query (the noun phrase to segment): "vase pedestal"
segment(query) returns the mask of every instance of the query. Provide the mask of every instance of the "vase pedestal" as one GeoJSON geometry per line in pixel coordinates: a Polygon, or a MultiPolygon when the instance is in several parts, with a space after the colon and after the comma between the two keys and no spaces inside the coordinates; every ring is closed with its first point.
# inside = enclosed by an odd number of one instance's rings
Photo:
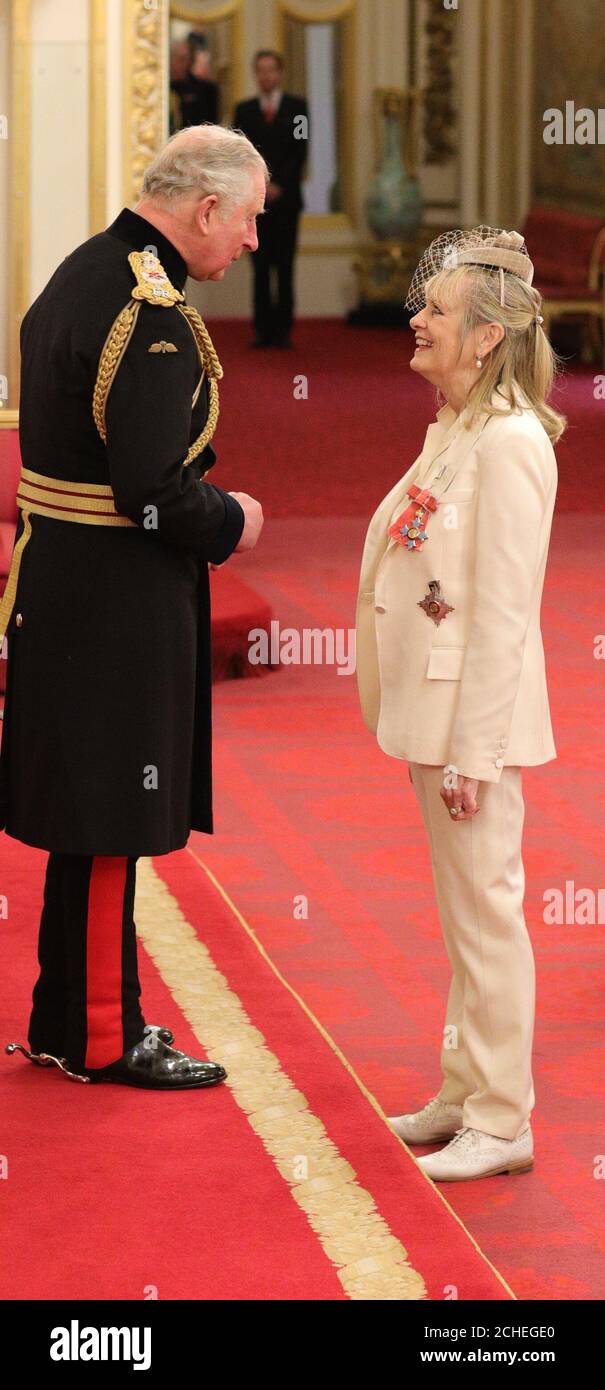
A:
{"type": "Polygon", "coordinates": [[[407,327],[408,315],[404,305],[412,275],[418,260],[416,238],[408,240],[374,242],[360,247],[353,265],[359,285],[359,304],[348,316],[348,321],[353,324],[396,326],[407,327]]]}
{"type": "Polygon", "coordinates": [[[423,252],[439,229],[432,227],[422,227],[415,236],[406,239],[373,241],[359,246],[353,265],[359,287],[359,304],[348,314],[348,322],[355,324],[380,324],[407,327],[410,315],[404,306],[412,276],[423,252]]]}

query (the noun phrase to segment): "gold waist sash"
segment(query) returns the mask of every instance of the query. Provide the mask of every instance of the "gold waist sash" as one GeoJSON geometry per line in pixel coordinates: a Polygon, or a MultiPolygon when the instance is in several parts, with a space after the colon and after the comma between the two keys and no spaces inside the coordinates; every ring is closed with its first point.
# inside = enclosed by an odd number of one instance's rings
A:
{"type": "Polygon", "coordinates": [[[120,527],[134,527],[137,523],[117,512],[111,487],[107,485],[65,482],[22,468],[16,499],[23,518],[23,531],[14,549],[5,591],[0,604],[0,643],[2,643],[13,611],[22,556],[31,534],[30,514],[34,514],[81,524],[120,527]]]}

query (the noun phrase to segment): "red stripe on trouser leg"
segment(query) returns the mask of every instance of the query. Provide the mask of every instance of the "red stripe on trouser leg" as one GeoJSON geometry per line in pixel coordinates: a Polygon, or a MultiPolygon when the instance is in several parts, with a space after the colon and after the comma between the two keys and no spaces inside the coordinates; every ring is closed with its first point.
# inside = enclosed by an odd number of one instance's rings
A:
{"type": "Polygon", "coordinates": [[[91,870],[88,902],[86,971],[87,977],[87,1043],[85,1066],[94,1068],[108,1065],[123,1055],[122,993],[122,951],[123,909],[128,861],[127,857],[94,856],[91,870]]]}

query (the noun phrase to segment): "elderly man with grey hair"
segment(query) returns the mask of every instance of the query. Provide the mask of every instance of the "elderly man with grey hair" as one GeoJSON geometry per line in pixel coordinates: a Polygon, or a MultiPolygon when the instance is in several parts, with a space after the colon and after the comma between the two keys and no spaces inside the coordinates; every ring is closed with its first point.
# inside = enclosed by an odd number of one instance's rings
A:
{"type": "Polygon", "coordinates": [[[206,479],[216,459],[210,440],[217,424],[220,364],[203,320],[185,298],[186,278],[219,280],[234,260],[257,247],[256,218],[262,212],[269,171],[245,135],[207,124],[175,134],[147,169],[139,202],[65,258],[22,320],[21,356],[19,520],[9,582],[0,609],[0,632],[8,636],[7,696],[0,768],[0,824],[9,835],[48,852],[39,944],[39,969],[29,1027],[29,1048],[8,1044],[39,1064],[54,1062],[72,1078],[157,1089],[189,1089],[214,1085],[227,1075],[221,1064],[192,1058],[175,1048],[170,1030],[146,1023],[141,1009],[133,910],[137,859],[183,848],[192,829],[212,833],[209,566],[256,545],[263,524],[261,505],[245,492],[227,492],[206,479]]]}

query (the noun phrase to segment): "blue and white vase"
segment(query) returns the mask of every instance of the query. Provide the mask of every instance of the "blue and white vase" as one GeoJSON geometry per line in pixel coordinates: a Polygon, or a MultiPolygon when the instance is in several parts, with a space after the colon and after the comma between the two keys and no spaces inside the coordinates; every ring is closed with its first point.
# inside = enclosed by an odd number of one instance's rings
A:
{"type": "Polygon", "coordinates": [[[413,238],[417,232],[422,220],[423,204],[419,181],[407,173],[401,154],[400,119],[397,110],[386,108],[382,114],[384,126],[383,157],[381,167],[371,183],[366,201],[366,214],[368,223],[373,233],[380,239],[398,240],[413,238]]]}

